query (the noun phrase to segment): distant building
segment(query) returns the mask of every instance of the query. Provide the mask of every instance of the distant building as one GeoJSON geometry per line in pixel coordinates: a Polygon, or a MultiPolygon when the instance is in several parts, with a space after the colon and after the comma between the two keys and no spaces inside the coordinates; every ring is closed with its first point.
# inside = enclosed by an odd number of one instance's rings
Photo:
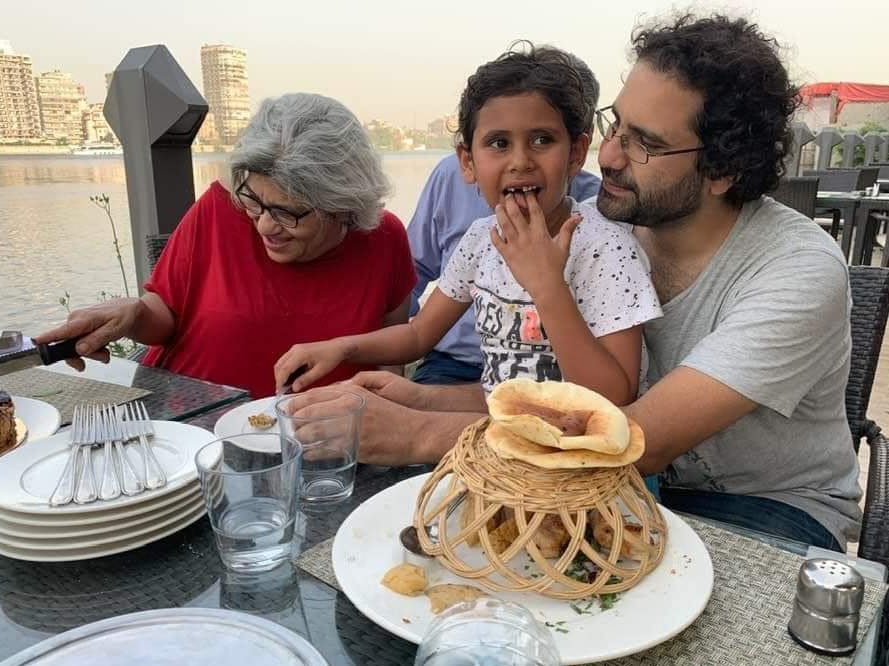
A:
{"type": "Polygon", "coordinates": [[[227,45],[205,45],[200,48],[204,95],[208,103],[210,112],[214,115],[216,131],[222,144],[229,145],[234,144],[239,134],[248,124],[250,114],[246,51],[227,45]]]}
{"type": "Polygon", "coordinates": [[[34,80],[32,63],[30,57],[15,54],[9,42],[0,40],[0,141],[26,141],[39,139],[41,135],[41,127],[38,103],[34,80]]]}
{"type": "Polygon", "coordinates": [[[427,124],[427,132],[430,137],[441,139],[448,139],[452,138],[453,134],[457,127],[457,117],[454,115],[447,115],[435,119],[427,124]]]}
{"type": "Polygon", "coordinates": [[[211,110],[206,115],[196,137],[196,143],[208,146],[214,146],[220,144],[219,135],[216,126],[214,114],[211,110]]]}
{"type": "Polygon", "coordinates": [[[94,103],[89,105],[83,114],[83,134],[84,138],[87,143],[107,143],[120,144],[117,138],[104,116],[103,109],[104,103],[94,103]]]}
{"type": "Polygon", "coordinates": [[[43,134],[47,138],[74,144],[81,144],[84,140],[83,114],[88,110],[83,86],[75,81],[69,73],[54,70],[40,75],[36,78],[37,97],[43,134]]]}

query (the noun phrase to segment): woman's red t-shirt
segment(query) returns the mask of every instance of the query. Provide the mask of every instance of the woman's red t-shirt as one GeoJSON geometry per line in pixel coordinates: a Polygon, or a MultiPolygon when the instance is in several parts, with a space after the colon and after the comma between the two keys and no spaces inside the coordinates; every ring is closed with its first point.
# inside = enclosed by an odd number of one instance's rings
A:
{"type": "MultiPolygon", "coordinates": [[[[399,307],[409,295],[417,280],[404,226],[396,216],[384,210],[379,227],[369,232],[350,230],[340,245],[326,255],[309,263],[278,264],[269,259],[251,220],[234,205],[227,190],[215,181],[189,210],[173,234],[144,289],[156,293],[174,313],[178,322],[174,339],[163,347],[151,347],[142,361],[144,365],[166,368],[175,373],[248,389],[255,399],[275,393],[273,365],[294,344],[368,332],[381,328],[385,315],[399,307]]],[[[317,385],[344,380],[359,371],[373,368],[343,363],[317,385]]]]}

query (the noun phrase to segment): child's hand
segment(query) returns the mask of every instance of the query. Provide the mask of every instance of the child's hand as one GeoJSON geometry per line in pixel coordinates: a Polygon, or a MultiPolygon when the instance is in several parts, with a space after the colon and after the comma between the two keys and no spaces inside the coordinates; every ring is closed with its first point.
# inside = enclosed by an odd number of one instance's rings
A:
{"type": "Polygon", "coordinates": [[[527,203],[530,220],[525,217],[512,194],[507,196],[505,205],[498,205],[495,210],[500,232],[495,227],[491,229],[491,240],[506,262],[517,282],[535,299],[547,290],[565,285],[564,271],[569,253],[571,237],[582,218],[579,214],[572,215],[564,222],[555,238],[550,236],[543,211],[540,207],[535,194],[530,192],[523,195],[527,203]]]}
{"type": "Polygon", "coordinates": [[[283,355],[279,358],[274,367],[276,391],[282,392],[290,389],[294,392],[298,392],[328,374],[346,358],[346,350],[344,344],[337,339],[314,343],[297,344],[293,346],[283,355]],[[289,387],[284,385],[287,379],[293,371],[303,366],[307,368],[289,387]]]}

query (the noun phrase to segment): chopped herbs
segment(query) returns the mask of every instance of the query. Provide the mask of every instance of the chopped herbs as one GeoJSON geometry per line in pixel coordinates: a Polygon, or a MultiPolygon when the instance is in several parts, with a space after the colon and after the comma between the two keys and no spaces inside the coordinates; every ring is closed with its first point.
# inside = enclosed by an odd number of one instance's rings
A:
{"type": "Polygon", "coordinates": [[[599,595],[599,603],[600,607],[603,611],[611,609],[615,604],[618,598],[618,593],[608,593],[606,594],[599,595]]]}

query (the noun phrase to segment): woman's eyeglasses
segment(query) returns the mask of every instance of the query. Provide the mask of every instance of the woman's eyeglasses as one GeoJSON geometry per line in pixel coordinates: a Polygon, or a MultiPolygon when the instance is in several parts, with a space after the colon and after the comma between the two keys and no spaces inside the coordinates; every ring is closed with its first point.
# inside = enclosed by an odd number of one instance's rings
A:
{"type": "Polygon", "coordinates": [[[243,184],[236,192],[236,196],[240,204],[251,217],[259,218],[264,212],[268,212],[273,221],[283,227],[288,228],[294,228],[298,225],[300,220],[315,212],[313,207],[301,213],[296,213],[285,208],[274,206],[267,206],[253,194],[245,189],[243,184]]]}
{"type": "Polygon", "coordinates": [[[652,151],[642,142],[632,139],[626,134],[617,134],[618,124],[613,114],[612,107],[610,106],[596,111],[596,117],[597,127],[605,140],[609,141],[615,138],[619,140],[621,149],[630,161],[640,164],[647,164],[651,157],[656,157],[696,152],[704,150],[703,146],[694,148],[660,151],[652,151]]]}

